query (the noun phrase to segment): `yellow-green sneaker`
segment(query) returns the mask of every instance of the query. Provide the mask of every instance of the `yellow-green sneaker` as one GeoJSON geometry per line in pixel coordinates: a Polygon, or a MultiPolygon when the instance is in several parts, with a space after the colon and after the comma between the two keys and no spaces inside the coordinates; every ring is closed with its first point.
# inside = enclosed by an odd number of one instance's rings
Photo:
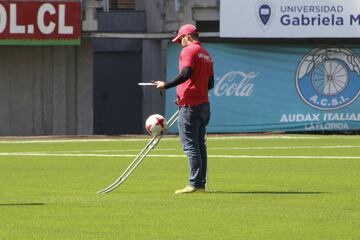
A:
{"type": "Polygon", "coordinates": [[[186,186],[185,188],[181,189],[175,191],[175,194],[181,194],[192,193],[196,193],[205,192],[205,189],[203,188],[197,188],[193,186],[186,186]]]}

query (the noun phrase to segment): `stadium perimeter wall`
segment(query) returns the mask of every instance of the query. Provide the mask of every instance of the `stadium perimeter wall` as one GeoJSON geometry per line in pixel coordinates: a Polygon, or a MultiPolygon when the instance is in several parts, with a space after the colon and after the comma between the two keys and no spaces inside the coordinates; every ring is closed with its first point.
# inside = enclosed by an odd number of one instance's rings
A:
{"type": "Polygon", "coordinates": [[[42,46],[38,47],[28,46],[0,46],[0,53],[0,122],[0,135],[4,136],[9,135],[15,136],[40,135],[91,134],[93,126],[92,85],[92,45],[90,39],[83,39],[80,46],[42,46]]]}
{"type": "MultiPolygon", "coordinates": [[[[104,50],[93,44],[94,39],[82,37],[80,46],[0,46],[0,111],[0,136],[61,135],[94,134],[96,114],[94,109],[95,101],[94,94],[96,90],[94,86],[94,54],[114,51],[119,55],[128,53],[128,47],[119,49],[104,50]]],[[[166,33],[174,32],[184,23],[194,23],[198,21],[219,20],[219,0],[191,0],[187,1],[159,0],[135,0],[135,9],[127,10],[104,12],[99,8],[101,1],[83,1],[84,14],[83,31],[94,31],[94,26],[98,25],[98,31],[107,31],[104,27],[112,29],[108,31],[125,32],[166,33]],[[101,27],[100,14],[109,14],[109,18],[116,18],[133,15],[138,16],[142,11],[146,14],[145,28],[139,23],[140,19],[126,18],[127,21],[111,22],[107,25],[101,27]],[[135,27],[141,26],[141,31],[135,27]]],[[[131,78],[131,84],[156,79],[164,79],[166,74],[167,39],[141,39],[140,54],[139,77],[131,78]]],[[[140,106],[136,106],[140,120],[136,122],[136,133],[144,133],[143,121],[150,114],[155,112],[160,113],[165,113],[165,100],[158,92],[147,89],[137,89],[141,92],[140,106]]],[[[139,39],[118,40],[119,44],[114,45],[115,39],[104,39],[105,46],[113,48],[124,47],[121,43],[128,42],[130,47],[138,43],[139,39]]],[[[102,134],[122,134],[129,133],[125,130],[120,132],[114,130],[112,125],[108,125],[109,131],[102,134]]],[[[107,118],[112,120],[114,115],[107,118]]],[[[109,72],[110,76],[116,72],[109,72]]]]}

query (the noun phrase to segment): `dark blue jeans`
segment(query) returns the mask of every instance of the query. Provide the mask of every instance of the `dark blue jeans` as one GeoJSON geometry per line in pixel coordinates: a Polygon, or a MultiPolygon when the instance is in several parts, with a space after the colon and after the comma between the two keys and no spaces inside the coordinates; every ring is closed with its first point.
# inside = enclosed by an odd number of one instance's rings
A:
{"type": "Polygon", "coordinates": [[[189,107],[185,106],[180,108],[178,123],[180,140],[184,151],[189,159],[190,170],[189,185],[199,188],[205,188],[207,172],[207,160],[206,135],[206,126],[208,125],[210,117],[210,107],[209,103],[205,103],[200,105],[189,107]]]}

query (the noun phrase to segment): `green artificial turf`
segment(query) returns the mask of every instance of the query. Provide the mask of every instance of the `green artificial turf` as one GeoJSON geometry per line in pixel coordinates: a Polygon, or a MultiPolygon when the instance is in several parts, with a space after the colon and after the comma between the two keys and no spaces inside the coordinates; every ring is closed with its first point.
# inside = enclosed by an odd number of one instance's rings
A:
{"type": "Polygon", "coordinates": [[[188,164],[176,137],[165,137],[129,178],[126,182],[112,193],[101,195],[95,193],[112,183],[123,171],[150,139],[77,139],[59,140],[55,139],[33,140],[0,140],[0,239],[135,239],[260,239],[289,240],[360,239],[360,136],[282,135],[248,136],[220,136],[208,137],[209,171],[209,192],[199,194],[175,195],[173,191],[187,184],[188,164]]]}

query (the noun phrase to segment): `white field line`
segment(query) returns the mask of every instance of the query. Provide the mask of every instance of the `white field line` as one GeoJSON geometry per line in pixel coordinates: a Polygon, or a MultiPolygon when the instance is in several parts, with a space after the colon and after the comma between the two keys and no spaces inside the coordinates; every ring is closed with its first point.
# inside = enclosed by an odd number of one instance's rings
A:
{"type": "MultiPolygon", "coordinates": [[[[206,149],[211,150],[268,150],[295,149],[341,149],[356,148],[360,148],[360,144],[359,146],[353,145],[346,145],[342,146],[282,146],[276,147],[278,146],[260,147],[209,147],[206,149]]],[[[137,152],[141,150],[142,149],[139,148],[135,149],[120,149],[98,150],[78,150],[62,151],[40,152],[27,152],[30,153],[50,153],[48,154],[55,153],[111,153],[132,152],[137,152]]],[[[180,146],[179,148],[157,148],[152,151],[174,151],[181,150],[180,146]]]]}
{"type": "MultiPolygon", "coordinates": [[[[139,148],[135,149],[118,149],[100,150],[75,150],[65,151],[67,150],[61,151],[42,152],[35,152],[38,153],[115,153],[120,152],[118,153],[125,152],[139,152],[142,150],[139,148]]],[[[154,152],[154,150],[159,151],[175,151],[180,149],[178,148],[155,148],[157,149],[153,149],[154,152]]]]}
{"type": "MultiPolygon", "coordinates": [[[[360,159],[360,156],[315,156],[283,155],[278,156],[272,155],[211,155],[211,154],[207,156],[210,158],[230,158],[237,159],[246,158],[269,159],[279,158],[286,159],[360,159]]],[[[11,153],[0,153],[0,156],[23,156],[46,157],[135,157],[138,155],[132,154],[85,154],[53,153],[38,153],[22,152],[24,153],[18,152],[11,153]]],[[[146,157],[167,158],[182,158],[187,157],[183,154],[179,155],[173,154],[150,154],[146,157]]]]}
{"type": "MultiPolygon", "coordinates": [[[[55,151],[47,152],[49,151],[39,152],[0,152],[0,156],[93,156],[118,156],[129,157],[136,156],[133,154],[117,154],[115,153],[132,152],[138,152],[142,149],[110,149],[106,150],[85,150],[55,151]],[[99,153],[105,153],[103,154],[97,154],[99,153]]],[[[352,145],[344,145],[342,146],[281,146],[259,147],[212,147],[214,148],[208,147],[208,151],[215,150],[280,150],[285,149],[283,150],[294,149],[343,149],[360,148],[360,146],[352,145]]],[[[181,151],[181,148],[157,148],[152,151],[181,151]]],[[[169,154],[165,156],[170,156],[169,154]]]]}
{"type": "Polygon", "coordinates": [[[54,139],[30,140],[26,140],[28,139],[20,140],[0,140],[0,144],[30,144],[39,143],[43,144],[52,143],[65,143],[84,142],[84,143],[91,142],[119,142],[124,141],[122,142],[142,141],[146,141],[144,140],[150,141],[150,139],[141,138],[131,139],[93,139],[89,138],[91,139],[54,139]]]}
{"type": "Polygon", "coordinates": [[[210,150],[262,150],[281,149],[333,149],[352,148],[360,148],[360,144],[359,146],[353,145],[344,145],[342,146],[282,146],[276,147],[278,146],[264,147],[247,147],[221,148],[216,147],[212,148],[207,148],[210,150]]]}
{"type": "MultiPolygon", "coordinates": [[[[0,144],[24,144],[43,143],[41,144],[50,143],[61,143],[84,142],[123,142],[146,141],[150,141],[151,138],[146,137],[142,138],[123,138],[115,139],[117,138],[107,139],[99,139],[95,138],[81,139],[71,139],[73,138],[65,139],[38,139],[32,140],[28,139],[16,140],[1,140],[0,138],[0,144]]],[[[273,139],[320,139],[325,138],[348,139],[360,139],[360,137],[356,135],[334,135],[328,136],[298,135],[256,135],[254,136],[208,136],[208,140],[231,140],[238,139],[236,140],[247,139],[264,139],[262,140],[273,139]]],[[[171,137],[166,137],[161,140],[163,141],[179,141],[178,136],[169,136],[171,137]]]]}

